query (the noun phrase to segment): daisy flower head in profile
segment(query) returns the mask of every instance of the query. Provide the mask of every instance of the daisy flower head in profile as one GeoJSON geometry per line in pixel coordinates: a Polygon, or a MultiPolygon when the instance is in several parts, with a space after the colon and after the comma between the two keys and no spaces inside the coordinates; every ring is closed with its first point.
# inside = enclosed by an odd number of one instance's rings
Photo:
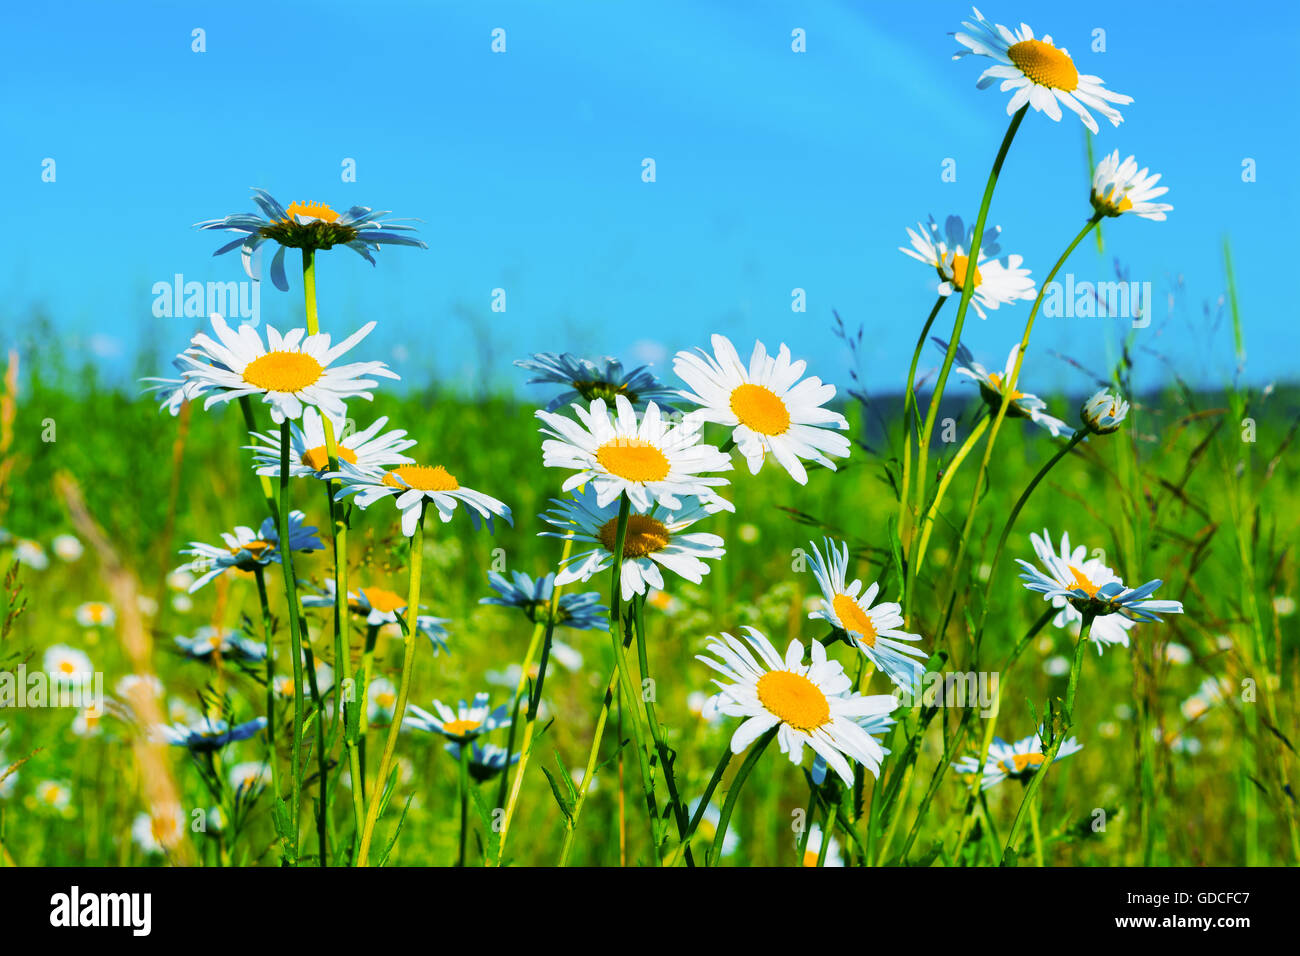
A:
{"type": "MultiPolygon", "coordinates": [[[[348,604],[351,612],[364,620],[368,627],[393,628],[400,634],[399,614],[405,620],[408,597],[374,583],[349,591],[348,604]]],[[[441,651],[447,651],[448,619],[421,614],[416,617],[416,630],[430,640],[435,657],[441,651]]],[[[336,582],[331,578],[325,578],[321,594],[305,594],[300,599],[303,607],[333,608],[336,603],[336,582]]]]}
{"type": "MultiPolygon", "coordinates": [[[[175,570],[202,572],[189,587],[189,593],[193,593],[221,574],[232,569],[249,572],[280,561],[280,540],[277,522],[269,516],[262,521],[257,531],[247,526],[237,526],[232,533],[221,532],[224,547],[193,541],[188,549],[182,549],[180,553],[191,556],[195,559],[175,570]]],[[[317,527],[305,525],[306,516],[301,510],[294,510],[289,513],[290,550],[296,552],[309,552],[323,549],[323,545],[317,536],[317,527]]]]}
{"type": "Polygon", "coordinates": [[[382,220],[389,210],[374,211],[369,207],[356,205],[341,214],[325,204],[314,202],[293,202],[285,208],[265,190],[254,188],[252,198],[262,213],[243,213],[195,223],[196,228],[240,233],[240,237],[218,248],[212,255],[218,256],[239,248],[245,271],[254,280],[261,279],[253,255],[263,243],[270,241],[280,244],[271,264],[270,277],[276,288],[286,292],[288,286],[284,266],[285,251],[289,248],[299,248],[305,251],[327,250],[336,245],[346,246],[375,266],[372,253],[387,245],[403,245],[427,249],[425,242],[406,234],[416,230],[402,219],[382,220]]]}
{"type": "Polygon", "coordinates": [[[977,8],[973,8],[974,22],[962,22],[963,30],[951,34],[963,48],[953,55],[954,60],[973,53],[996,61],[977,79],[977,88],[984,89],[1001,79],[1000,92],[1015,90],[1007,105],[1008,116],[1027,105],[1057,121],[1061,119],[1063,106],[1075,113],[1094,135],[1100,129],[1090,110],[1098,111],[1117,128],[1124,119],[1112,104],[1125,105],[1132,103],[1132,97],[1106,89],[1101,77],[1080,73],[1065,48],[1055,46],[1049,34],[1037,39],[1032,29],[1024,23],[1015,31],[985,19],[977,8]]]}
{"type": "Polygon", "coordinates": [[[701,442],[701,421],[688,416],[680,423],[665,421],[656,402],[649,402],[641,416],[626,396],[616,395],[612,415],[605,400],[597,397],[587,409],[579,404],[571,405],[579,420],[540,410],[534,414],[547,426],[540,430],[551,437],[543,441],[543,466],[575,470],[561,488],[567,492],[586,484],[593,488],[601,507],[626,495],[633,506],[646,513],[656,501],[673,510],[683,507],[683,497],[712,495],[712,489],[728,484],[727,478],[710,476],[706,473],[732,470],[732,462],[718,448],[701,442]]]}
{"type": "Polygon", "coordinates": [[[346,417],[346,401],[355,398],[374,399],[370,389],[378,384],[372,376],[393,379],[400,377],[383,362],[371,361],[334,365],[335,361],[350,351],[373,330],[377,323],[371,321],[335,346],[329,333],[307,334],[306,329],[296,328],[283,335],[272,326],[266,326],[266,345],[258,331],[246,323],[232,330],[219,313],[214,313],[209,317],[217,339],[201,332],[192,337],[191,346],[178,356],[185,382],[197,382],[207,394],[204,408],[247,396],[259,396],[270,408],[270,418],[277,424],[302,417],[304,407],[313,406],[335,419],[346,417]]]}
{"type": "MultiPolygon", "coordinates": [[[[470,777],[477,782],[486,782],[500,774],[507,766],[507,749],[494,744],[482,744],[475,741],[470,744],[470,752],[467,767],[470,777]]],[[[451,739],[444,745],[444,749],[454,760],[459,761],[463,744],[451,739]]],[[[510,755],[509,764],[513,766],[519,761],[521,755],[517,752],[510,755]]]]}
{"type": "MultiPolygon", "coordinates": [[[[159,412],[166,411],[173,417],[178,417],[183,406],[206,392],[210,386],[205,382],[183,377],[187,366],[178,355],[171,363],[180,377],[172,378],[156,376],[143,377],[138,381],[149,384],[142,390],[146,394],[152,392],[155,400],[159,402],[159,412]]],[[[188,347],[183,354],[198,354],[193,348],[188,347]]]]}
{"type": "Polygon", "coordinates": [[[199,628],[192,637],[178,635],[173,638],[174,642],[186,656],[199,660],[211,660],[216,657],[253,663],[266,660],[267,650],[265,643],[259,643],[234,630],[206,625],[199,628]]]}
{"type": "Polygon", "coordinates": [[[94,668],[90,658],[85,652],[59,643],[47,649],[43,659],[43,670],[57,686],[71,688],[88,686],[94,680],[94,668]]]}
{"type": "Polygon", "coordinates": [[[137,846],[144,852],[151,855],[164,855],[177,846],[180,842],[186,821],[184,812],[180,806],[175,804],[169,804],[156,807],[150,812],[143,812],[136,817],[132,827],[132,837],[137,846]]]}
{"type": "MultiPolygon", "coordinates": [[[[659,502],[644,510],[634,506],[629,509],[623,545],[620,582],[622,600],[630,600],[634,594],[646,594],[648,588],[663,590],[665,586],[663,568],[697,585],[710,570],[707,561],[720,559],[725,553],[723,538],[713,533],[690,531],[692,525],[722,509],[718,499],[692,499],[674,510],[659,502]]],[[[559,530],[540,532],[544,536],[573,540],[575,548],[554,579],[560,586],[576,581],[584,582],[612,568],[618,547],[619,501],[601,504],[596,490],[588,486],[570,499],[551,499],[552,508],[540,517],[559,530]]]]}
{"type": "MultiPolygon", "coordinates": [[[[1039,732],[1011,744],[996,736],[989,746],[988,760],[981,771],[976,757],[966,756],[953,763],[955,772],[968,777],[978,773],[982,776],[981,789],[986,790],[1008,778],[1025,781],[1042,767],[1046,759],[1046,750],[1039,732]]],[[[1053,763],[1082,750],[1076,738],[1071,737],[1063,741],[1053,763]]]]}
{"type": "Polygon", "coordinates": [[[1080,416],[1085,426],[1092,432],[1099,435],[1112,433],[1120,428],[1131,406],[1119,394],[1103,388],[1092,395],[1081,407],[1080,416]]]}
{"type": "Polygon", "coordinates": [[[174,746],[184,747],[194,752],[209,752],[225,747],[231,743],[249,739],[266,728],[267,720],[264,715],[242,724],[232,725],[223,720],[205,717],[193,724],[164,725],[158,728],[158,736],[164,742],[174,746]]]}
{"type": "Polygon", "coordinates": [[[838,630],[898,687],[910,693],[917,689],[928,655],[921,649],[908,642],[920,641],[920,635],[901,630],[903,619],[900,605],[894,601],[873,604],[880,591],[879,583],[874,583],[864,591],[862,581],[856,578],[849,582],[849,549],[847,543],[825,538],[825,555],[811,541],[809,557],[814,575],[822,592],[821,606],[808,614],[811,619],[822,619],[838,630]]]}
{"type": "Polygon", "coordinates": [[[99,627],[112,627],[115,622],[115,610],[110,604],[95,601],[83,603],[76,608],[75,616],[79,625],[86,628],[99,627]]]}
{"type": "Polygon", "coordinates": [[[506,703],[494,709],[489,709],[489,695],[485,692],[478,692],[470,703],[460,700],[455,711],[437,699],[432,702],[436,715],[411,704],[403,723],[412,728],[439,734],[453,741],[464,744],[498,728],[508,727],[511,723],[506,703]]]}
{"type": "MultiPolygon", "coordinates": [[[[388,422],[387,417],[380,417],[363,431],[347,433],[347,418],[331,418],[331,426],[336,439],[337,461],[347,462],[364,471],[378,470],[389,466],[413,463],[413,459],[401,453],[417,444],[415,440],[406,438],[405,430],[381,431],[388,422]]],[[[290,429],[290,474],[295,477],[322,477],[329,469],[329,457],[323,418],[316,408],[308,406],[303,409],[301,424],[293,423],[290,429]]],[[[251,434],[256,444],[245,447],[254,452],[257,475],[279,476],[282,450],[279,431],[251,434]]]]}
{"type": "MultiPolygon", "coordinates": [[[[932,215],[926,224],[918,223],[917,231],[906,229],[912,248],[898,247],[904,254],[935,269],[939,277],[938,294],[944,297],[962,294],[970,269],[969,258],[974,236],[974,224],[966,228],[960,216],[950,215],[946,220],[942,232],[932,215]]],[[[1012,304],[1018,300],[1032,300],[1035,295],[1035,285],[1027,268],[1022,267],[1023,257],[1015,254],[999,257],[1000,248],[997,242],[1001,227],[993,226],[984,230],[971,281],[975,284],[969,302],[981,319],[987,319],[984,309],[995,310],[1000,306],[1012,304]]]]}
{"type": "Polygon", "coordinates": [[[1095,212],[1108,217],[1118,217],[1127,213],[1154,221],[1166,221],[1166,212],[1173,210],[1172,204],[1151,202],[1168,192],[1168,187],[1156,185],[1162,174],[1150,174],[1147,167],[1139,169],[1134,156],[1130,156],[1121,162],[1117,149],[1100,161],[1094,172],[1090,200],[1095,212]]]}
{"type": "Polygon", "coordinates": [[[698,659],[727,679],[713,681],[720,689],[719,711],[728,716],[746,718],[730,738],[731,753],[738,754],[773,727],[781,750],[795,765],[801,764],[805,743],[816,755],[820,755],[849,787],[853,782],[852,760],[876,776],[884,755],[881,746],[856,720],[890,712],[897,706],[897,699],[889,695],[865,696],[853,693],[851,680],[838,662],[828,658],[821,642],[811,641],[810,663],[804,663],[804,648],[800,640],[791,640],[784,658],[761,632],[746,626],[748,645],[726,633],[709,639],[707,649],[715,656],[697,655],[698,659]]]}
{"type": "Polygon", "coordinates": [[[528,380],[528,384],[559,384],[567,389],[549,401],[544,411],[551,412],[571,403],[589,403],[598,397],[610,402],[618,395],[624,395],[636,409],[641,410],[652,400],[663,410],[672,411],[677,389],[661,384],[644,365],[625,373],[621,361],[608,357],[596,362],[567,353],[535,353],[528,359],[514,361],[516,366],[537,373],[537,377],[528,380]]]}
{"type": "Polygon", "coordinates": [[[831,457],[848,457],[850,440],[839,432],[849,429],[847,421],[841,414],[824,407],[836,394],[835,385],[823,384],[818,377],[802,378],[807,363],[803,360],[792,361],[788,347],[782,343],[776,356],[770,356],[762,342],[756,342],[748,364],[743,364],[732,342],[718,333],[711,337],[712,355],[701,349],[679,352],[674,360],[674,371],[691,389],[679,394],[699,406],[688,417],[733,428],[732,439],[754,475],[758,473],[769,454],[800,484],[808,482],[803,460],[810,460],[833,471],[837,469],[831,457]]]}
{"type": "Polygon", "coordinates": [[[341,486],[334,497],[340,501],[352,495],[356,504],[364,510],[384,498],[395,497],[395,504],[401,516],[402,533],[408,537],[414,536],[427,504],[431,505],[442,522],[451,522],[458,505],[463,505],[475,530],[485,521],[489,532],[494,531],[494,518],[501,517],[509,524],[513,524],[511,509],[502,502],[488,495],[460,484],[459,479],[444,466],[413,463],[400,465],[388,470],[363,470],[345,461],[340,463],[340,471],[324,476],[340,480],[341,486]]]}
{"type": "MultiPolygon", "coordinates": [[[[1108,616],[1117,614],[1134,622],[1159,622],[1161,614],[1183,613],[1183,606],[1179,601],[1154,599],[1150,597],[1164,582],[1158,579],[1150,581],[1137,588],[1127,588],[1119,577],[1097,559],[1090,562],[1077,561],[1088,553],[1084,545],[1068,551],[1068,536],[1063,534],[1061,553],[1053,552],[1050,535],[1045,529],[1042,536],[1031,534],[1030,540],[1042,569],[1022,559],[1017,559],[1024,572],[1020,575],[1026,589],[1039,593],[1055,605],[1057,598],[1062,598],[1080,615],[1095,616],[1094,627],[1108,616]]],[[[1113,643],[1127,643],[1115,637],[1113,643]]]]}
{"type": "MultiPolygon", "coordinates": [[[[531,622],[549,622],[556,579],[555,572],[534,579],[522,571],[513,571],[510,578],[491,570],[488,574],[489,583],[497,595],[479,599],[479,603],[519,609],[531,622]]],[[[605,630],[608,626],[607,617],[608,609],[600,603],[600,594],[594,591],[576,594],[562,593],[555,608],[554,625],[579,630],[605,630]]]]}
{"type": "MultiPolygon", "coordinates": [[[[1100,554],[1089,556],[1086,547],[1081,545],[1072,548],[1068,531],[1061,535],[1059,550],[1053,555],[1064,568],[1077,570],[1080,581],[1087,582],[1090,589],[1121,580],[1108,566],[1100,554]]],[[[1122,614],[1109,614],[1095,618],[1090,631],[1090,640],[1094,641],[1100,656],[1111,645],[1129,646],[1129,632],[1137,622],[1122,614]]],[[[1063,593],[1051,596],[1051,604],[1060,610],[1053,620],[1054,626],[1062,629],[1077,628],[1081,625],[1083,614],[1063,593]]],[[[1031,542],[1036,554],[1053,554],[1050,536],[1045,530],[1042,536],[1031,534],[1031,542]]],[[[1075,583],[1072,575],[1069,583],[1075,583]]]]}
{"type": "MultiPolygon", "coordinates": [[[[1018,387],[1008,391],[1008,385],[1013,375],[1020,348],[1019,343],[1014,344],[1009,354],[1003,372],[990,372],[975,360],[969,349],[959,343],[955,354],[956,372],[976,382],[979,387],[982,399],[995,413],[1003,400],[1009,397],[1010,401],[1006,414],[1010,417],[1027,418],[1048,431],[1055,437],[1069,432],[1070,428],[1065,422],[1045,413],[1046,402],[1034,394],[1020,391],[1018,387]]],[[[950,343],[936,337],[931,338],[938,348],[946,353],[950,343]]]]}

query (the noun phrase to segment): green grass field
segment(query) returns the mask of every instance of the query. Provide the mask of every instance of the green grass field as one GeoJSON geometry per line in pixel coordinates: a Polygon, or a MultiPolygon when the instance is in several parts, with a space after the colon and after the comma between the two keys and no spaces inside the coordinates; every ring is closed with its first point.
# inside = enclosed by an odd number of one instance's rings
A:
{"type": "MultiPolygon", "coordinates": [[[[1044,773],[1031,823],[1011,862],[1057,865],[1280,865],[1300,861],[1296,814],[1297,524],[1294,391],[1203,393],[1173,388],[1137,397],[1121,431],[1081,443],[1049,472],[1017,520],[991,583],[981,651],[973,650],[991,553],[1014,501],[1063,440],[1014,418],[1003,428],[960,568],[952,572],[979,455],[955,472],[913,589],[910,621],[937,672],[996,671],[1046,607],[1020,583],[1015,558],[1033,559],[1030,531],[1068,532],[1130,583],[1163,578],[1159,597],[1183,601],[1185,613],[1134,627],[1129,648],[1085,649],[1071,730],[1084,748],[1044,773]],[[956,600],[945,631],[938,633],[950,585],[956,600]]],[[[264,638],[253,576],[227,573],[189,598],[166,578],[183,560],[177,549],[267,514],[236,404],[174,418],[46,352],[23,354],[4,416],[0,562],[9,569],[0,668],[38,670],[47,647],[63,644],[86,652],[108,692],[144,658],[163,682],[168,712],[230,709],[236,722],[266,714],[262,670],[185,658],[172,640],[213,624],[264,638]],[[81,626],[75,610],[86,601],[114,603],[133,591],[140,596],[142,649],[121,606],[112,627],[81,626]],[[13,561],[20,538],[38,542],[49,559],[44,570],[13,561]],[[87,546],[73,563],[53,554],[55,536],[70,533],[87,546]],[[116,577],[84,522],[93,520],[122,565],[116,577]]],[[[897,601],[903,579],[894,546],[901,423],[898,401],[864,407],[845,396],[846,372],[837,401],[859,443],[837,472],[817,468],[801,487],[773,464],[751,477],[739,457],[728,493],[737,510],[708,520],[727,548],[699,587],[673,577],[645,610],[656,707],[684,804],[702,793],[739,720],[699,715],[713,673],[695,658],[710,635],[754,625],[778,645],[827,637],[826,623],[807,619],[820,594],[800,555],[826,533],[850,543],[854,573],[897,601]]],[[[266,758],[265,734],[228,745],[213,762],[171,746],[152,762],[121,707],[79,734],[74,709],[0,709],[0,856],[5,864],[146,865],[174,861],[267,866],[291,859],[271,787],[233,804],[228,768],[266,758]],[[224,826],[189,826],[180,850],[150,854],[131,833],[157,791],[169,774],[188,823],[225,800],[224,826]]],[[[510,701],[534,628],[519,610],[483,605],[489,568],[541,575],[556,568],[563,546],[538,518],[563,476],[543,466],[534,408],[503,397],[470,401],[433,388],[415,388],[349,409],[365,423],[383,413],[469,484],[509,503],[515,526],[475,532],[460,512],[449,525],[430,520],[423,550],[425,612],[450,619],[447,654],[418,641],[410,701],[422,707],[490,691],[493,706],[510,701]]],[[[1026,787],[1009,778],[968,806],[969,786],[947,764],[978,749],[987,724],[978,707],[901,707],[879,781],[866,774],[857,793],[833,781],[812,800],[806,771],[769,747],[738,795],[724,865],[798,864],[802,820],[835,821],[831,863],[997,864],[1026,787]]],[[[607,633],[558,628],[545,694],[503,862],[544,866],[558,862],[572,805],[614,659],[607,633]]],[[[460,834],[458,766],[437,735],[411,730],[398,739],[398,783],[374,835],[390,866],[454,863],[460,834]]],[[[628,707],[614,706],[599,757],[599,770],[573,836],[571,865],[647,864],[653,856],[628,707]]],[[[325,791],[328,863],[346,862],[356,833],[333,703],[337,688],[323,690],[327,741],[322,788],[316,724],[305,730],[300,862],[320,863],[317,809],[325,791]]],[[[1074,636],[1047,623],[1004,672],[996,736],[1024,738],[1065,695],[1074,636]]],[[[407,547],[391,506],[350,513],[349,580],[406,594],[407,547]]],[[[493,859],[500,778],[470,785],[467,863],[493,859]]],[[[946,398],[961,442],[984,411],[974,387],[950,383],[946,398]]],[[[338,673],[330,609],[307,609],[310,650],[338,673]]],[[[275,567],[267,576],[281,674],[289,666],[285,594],[275,567]]],[[[325,531],[329,524],[323,485],[295,479],[292,503],[325,531]]],[[[292,709],[282,700],[276,713],[280,791],[288,793],[292,709]]],[[[401,634],[380,635],[373,672],[397,681],[402,662],[401,634]]],[[[296,576],[319,587],[332,572],[328,550],[297,560],[296,576]]],[[[661,771],[656,788],[669,858],[680,863],[661,771]]],[[[841,641],[828,648],[852,676],[861,672],[862,654],[841,641]]],[[[742,761],[735,758],[712,799],[721,808],[742,761]]],[[[1051,396],[1051,410],[1073,423],[1077,401],[1051,396]]],[[[370,773],[386,732],[382,723],[369,731],[370,773]]],[[[867,694],[891,692],[882,674],[862,674],[867,694]]],[[[940,475],[959,445],[935,440],[940,475]]],[[[608,576],[567,589],[599,591],[608,604],[608,576]]],[[[359,661],[365,626],[353,623],[349,642],[359,661]]],[[[706,818],[695,848],[712,839],[706,818]]],[[[506,730],[486,738],[505,747],[506,730]]]]}

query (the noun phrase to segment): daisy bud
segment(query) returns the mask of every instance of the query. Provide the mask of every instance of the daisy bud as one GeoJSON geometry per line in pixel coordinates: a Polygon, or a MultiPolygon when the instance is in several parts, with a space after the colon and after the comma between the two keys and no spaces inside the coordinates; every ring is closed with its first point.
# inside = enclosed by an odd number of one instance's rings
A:
{"type": "Polygon", "coordinates": [[[1126,416],[1130,406],[1117,392],[1113,394],[1108,389],[1101,389],[1082,404],[1080,414],[1085,426],[1095,434],[1108,434],[1118,430],[1126,416]]]}

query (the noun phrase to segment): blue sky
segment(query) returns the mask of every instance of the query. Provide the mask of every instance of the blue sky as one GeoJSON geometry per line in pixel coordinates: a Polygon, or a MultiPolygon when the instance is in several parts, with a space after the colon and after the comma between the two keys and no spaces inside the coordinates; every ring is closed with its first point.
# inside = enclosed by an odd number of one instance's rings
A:
{"type": "MultiPolygon", "coordinates": [[[[898,252],[908,226],[930,214],[974,216],[993,155],[1007,123],[1004,93],[974,88],[987,60],[950,58],[967,3],[531,2],[225,3],[41,3],[14,8],[0,46],[8,243],[0,272],[0,346],[12,343],[33,307],[49,310],[63,338],[121,376],[143,337],[168,352],[182,348],[196,320],[152,317],[155,282],[244,279],[237,255],[212,258],[224,235],[190,229],[193,221],[252,209],[248,188],[261,185],[281,199],[375,206],[420,219],[429,250],[384,249],[375,270],[345,249],[324,254],[318,269],[324,328],[343,333],[372,318],[380,324],[363,357],[388,359],[405,378],[501,386],[522,381],[510,359],[548,348],[653,361],[665,375],[673,352],[724,331],[747,353],[754,338],[786,343],[826,380],[846,382],[847,354],[831,331],[831,309],[867,329],[864,371],[871,389],[898,390],[938,277],[898,252]],[[791,289],[806,289],[807,313],[791,313],[791,289]],[[792,29],[806,30],[807,53],[791,52],[792,29]],[[494,288],[506,289],[506,313],[489,310],[494,288]],[[492,29],[506,30],[506,53],[491,52],[492,29]],[[655,159],[657,182],[641,181],[643,158],[655,159]],[[356,160],[357,182],[341,181],[343,159],[356,160]],[[205,30],[206,53],[191,52],[193,28],[205,30]],[[955,160],[956,182],[940,181],[943,161],[955,160]],[[55,159],[56,181],[41,181],[45,158],[55,159]]],[[[1163,172],[1175,208],[1167,222],[1107,221],[1102,252],[1089,240],[1066,268],[1079,280],[1110,280],[1115,258],[1156,292],[1155,319],[1137,345],[1161,350],[1192,383],[1215,386],[1233,374],[1230,327],[1204,319],[1224,290],[1222,240],[1230,237],[1246,329],[1249,381],[1294,380],[1296,342],[1288,232],[1298,213],[1295,180],[1298,11],[1294,3],[1101,2],[1071,5],[991,0],[980,8],[993,21],[1029,24],[1069,49],[1081,68],[1135,99],[1118,130],[1101,120],[1097,156],[1116,148],[1163,172]],[[1242,182],[1243,159],[1255,160],[1257,181],[1242,182]],[[1091,52],[1095,28],[1105,30],[1106,52],[1091,52]],[[1184,302],[1171,316],[1167,294],[1178,286],[1184,302]]],[[[990,219],[1039,280],[1089,213],[1083,127],[1068,114],[1059,124],[1031,111],[1009,156],[990,219]]],[[[1054,349],[1104,372],[1127,323],[1114,319],[1041,319],[1033,337],[1035,390],[1087,388],[1087,378],[1047,353],[1054,349]]],[[[1000,362],[1022,329],[1028,305],[971,318],[964,340],[987,363],[1000,362]]],[[[302,323],[300,277],[290,273],[291,292],[261,289],[261,320],[283,327],[302,323]]],[[[1157,385],[1165,367],[1146,357],[1137,381],[1157,385]]]]}

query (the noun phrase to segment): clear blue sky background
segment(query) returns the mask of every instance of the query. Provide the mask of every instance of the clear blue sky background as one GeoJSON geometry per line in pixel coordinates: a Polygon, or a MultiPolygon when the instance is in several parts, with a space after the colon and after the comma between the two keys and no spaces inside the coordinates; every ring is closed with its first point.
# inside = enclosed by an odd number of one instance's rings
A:
{"type": "MultiPolygon", "coordinates": [[[[243,279],[237,255],[210,257],[224,235],[190,229],[195,220],[250,210],[249,186],[345,208],[356,202],[420,218],[429,250],[385,249],[375,270],[345,249],[324,255],[319,271],[324,326],[342,332],[373,318],[381,324],[363,357],[389,359],[407,379],[507,385],[523,378],[509,363],[530,350],[563,349],[655,361],[666,376],[671,353],[725,331],[747,352],[754,337],[787,342],[825,379],[846,382],[847,353],[831,333],[831,310],[865,327],[868,387],[898,390],[937,277],[896,250],[919,218],[958,212],[972,219],[1006,118],[1004,93],[974,88],[987,60],[952,60],[954,31],[970,9],[964,2],[330,2],[36,3],[12,7],[0,43],[4,254],[0,268],[0,346],[14,342],[33,307],[48,309],[64,339],[122,377],[143,337],[169,353],[184,346],[194,320],[151,318],[152,284],[181,272],[189,280],[243,279]],[[791,288],[807,289],[808,313],[790,312],[791,288]],[[507,289],[508,312],[490,312],[490,291],[507,289]],[[807,30],[807,54],[790,52],[793,28],[807,30]],[[641,182],[642,158],[657,160],[657,183],[641,182]],[[507,53],[492,54],[490,32],[507,30],[507,53]],[[357,183],[340,181],[343,158],[357,160],[357,183]],[[43,158],[57,160],[57,182],[41,182],[43,158]],[[207,52],[191,52],[191,29],[205,29],[207,52]],[[956,160],[957,182],[941,182],[941,162],[956,160]]],[[[1097,156],[1116,148],[1163,172],[1175,209],[1168,222],[1107,221],[1104,252],[1087,243],[1068,267],[1081,279],[1111,279],[1114,257],[1157,290],[1155,321],[1138,341],[1168,355],[1186,379],[1213,387],[1234,373],[1229,323],[1214,319],[1225,286],[1221,243],[1231,237],[1246,329],[1250,381],[1295,379],[1296,167],[1299,14],[1295,3],[1100,2],[1075,4],[987,1],[988,18],[1049,33],[1088,71],[1135,99],[1118,130],[1101,120],[1097,156]],[[1257,161],[1258,182],[1242,183],[1243,157],[1257,161]],[[1106,52],[1090,52],[1094,27],[1106,30],[1106,52]],[[1181,285],[1183,303],[1170,315],[1168,293],[1181,285]]],[[[1059,124],[1031,111],[1007,163],[991,217],[1039,280],[1088,213],[1083,127],[1068,114],[1059,124]]],[[[1103,372],[1124,329],[1119,319],[1043,319],[1035,333],[1037,390],[1086,388],[1086,377],[1045,353],[1053,348],[1103,372]]],[[[982,359],[1000,362],[1028,315],[1025,303],[972,322],[965,339],[982,359]]],[[[300,277],[292,274],[290,294],[262,287],[262,322],[301,324],[300,277]]],[[[1147,358],[1138,381],[1154,386],[1167,371],[1147,358]]]]}

